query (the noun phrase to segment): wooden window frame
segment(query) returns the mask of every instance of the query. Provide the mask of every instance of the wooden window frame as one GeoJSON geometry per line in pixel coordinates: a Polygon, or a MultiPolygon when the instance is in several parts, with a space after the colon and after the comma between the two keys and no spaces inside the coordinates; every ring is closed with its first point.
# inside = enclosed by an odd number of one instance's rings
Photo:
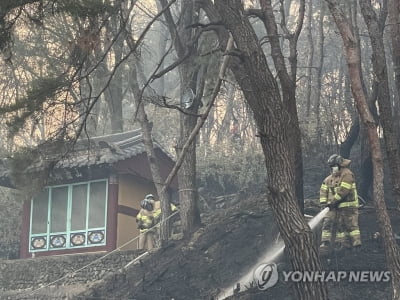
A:
{"type": "Polygon", "coordinates": [[[30,214],[29,235],[28,252],[32,253],[54,251],[74,249],[80,249],[105,246],[107,242],[107,219],[108,211],[107,213],[109,199],[108,195],[109,189],[109,179],[103,179],[79,182],[45,187],[48,191],[47,231],[44,233],[32,234],[33,210],[34,205],[33,204],[34,199],[32,197],[30,204],[30,214]],[[66,232],[50,232],[51,224],[51,215],[52,193],[53,188],[67,187],[67,217],[66,232]],[[90,202],[90,193],[91,183],[104,182],[105,186],[104,205],[105,209],[104,214],[104,227],[93,228],[89,228],[90,202]],[[84,185],[87,184],[86,195],[86,212],[85,229],[77,230],[71,230],[72,214],[72,204],[73,200],[72,195],[73,187],[79,185],[84,185]],[[65,238],[65,246],[59,247],[50,246],[50,242],[51,237],[57,237],[57,236],[65,238]],[[84,234],[85,240],[82,245],[73,245],[71,241],[72,235],[80,233],[84,234]],[[98,233],[103,234],[103,239],[97,243],[89,242],[89,233],[98,233]],[[45,238],[45,245],[43,248],[35,249],[32,245],[34,240],[41,237],[45,238]]]}

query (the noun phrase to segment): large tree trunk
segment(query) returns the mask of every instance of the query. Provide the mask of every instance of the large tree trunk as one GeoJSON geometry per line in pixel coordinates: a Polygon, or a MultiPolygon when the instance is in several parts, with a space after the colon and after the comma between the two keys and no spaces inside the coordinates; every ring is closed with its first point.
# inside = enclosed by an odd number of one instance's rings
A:
{"type": "MultiPolygon", "coordinates": [[[[167,50],[166,48],[167,44],[167,38],[168,32],[165,26],[162,22],[159,22],[158,31],[159,36],[158,37],[159,42],[158,45],[158,51],[157,56],[158,54],[158,60],[160,63],[160,70],[163,70],[165,65],[165,60],[161,60],[165,54],[167,50]]],[[[165,95],[165,78],[166,77],[162,76],[161,77],[157,79],[156,84],[157,82],[157,94],[163,96],[165,95]]],[[[162,6],[159,1],[156,1],[157,9],[159,14],[162,10],[162,6]]]]}
{"type": "Polygon", "coordinates": [[[360,162],[360,174],[358,192],[364,199],[368,200],[373,198],[372,194],[373,180],[373,174],[371,154],[370,148],[368,142],[367,130],[362,123],[360,134],[361,153],[360,162]]]}
{"type": "Polygon", "coordinates": [[[369,108],[367,99],[363,88],[360,65],[360,57],[357,42],[351,27],[346,18],[343,12],[339,9],[339,5],[336,0],[326,0],[329,6],[331,13],[334,18],[343,40],[345,49],[345,54],[348,65],[353,96],[362,121],[365,124],[371,149],[374,179],[373,184],[374,201],[377,212],[379,227],[384,240],[386,258],[389,270],[391,271],[392,287],[393,294],[391,299],[400,299],[400,255],[397,243],[394,237],[389,216],[388,215],[384,199],[383,170],[383,162],[377,127],[369,108]]]}
{"type": "Polygon", "coordinates": [[[170,233],[170,228],[169,223],[166,218],[171,214],[170,201],[168,191],[168,189],[164,187],[163,183],[164,181],[160,172],[158,159],[155,152],[152,136],[152,126],[148,120],[148,118],[144,108],[144,103],[142,99],[142,93],[138,84],[137,72],[136,68],[131,70],[131,88],[135,98],[134,104],[136,109],[137,119],[138,120],[142,130],[142,134],[152,177],[154,183],[157,191],[158,196],[161,202],[162,218],[162,223],[160,227],[160,235],[161,247],[168,240],[170,233]]]}
{"type": "MultiPolygon", "coordinates": [[[[253,112],[259,133],[268,172],[267,179],[268,200],[273,210],[281,233],[287,248],[294,270],[305,271],[322,269],[312,232],[305,221],[296,201],[295,192],[294,169],[292,155],[290,151],[291,144],[288,137],[289,116],[282,102],[278,85],[270,70],[253,28],[245,15],[241,0],[215,0],[213,5],[210,1],[202,1],[207,14],[211,21],[221,21],[224,25],[233,35],[237,48],[235,52],[240,58],[240,63],[231,65],[231,68],[245,96],[246,100],[253,112]]],[[[297,299],[327,299],[326,284],[319,282],[302,282],[295,285],[297,299]]],[[[219,37],[221,44],[226,44],[227,33],[219,30],[219,37]]]]}
{"type": "MultiPolygon", "coordinates": [[[[122,85],[123,81],[121,68],[116,70],[116,71],[106,91],[105,95],[105,99],[109,109],[110,117],[111,132],[114,133],[123,132],[123,111],[122,107],[123,89],[122,85]]],[[[112,48],[114,56],[115,61],[117,62],[121,61],[123,54],[122,52],[123,50],[124,37],[120,36],[115,42],[112,48]]],[[[110,23],[110,26],[106,26],[109,35],[113,37],[116,33],[118,26],[118,18],[115,16],[113,16],[110,23]]],[[[109,74],[111,72],[108,70],[109,74]]]]}
{"type": "Polygon", "coordinates": [[[234,97],[236,89],[235,85],[230,83],[227,83],[227,84],[226,107],[224,116],[221,123],[221,127],[219,128],[217,136],[217,143],[220,144],[229,136],[230,132],[230,124],[234,117],[233,115],[234,101],[234,97]]]}
{"type": "MultiPolygon", "coordinates": [[[[198,110],[201,100],[203,91],[202,87],[198,89],[197,78],[199,71],[199,66],[196,66],[194,58],[195,58],[197,44],[188,46],[192,42],[194,30],[189,26],[195,23],[195,13],[196,9],[192,0],[183,0],[181,8],[180,26],[176,27],[171,12],[167,10],[165,16],[178,58],[178,59],[183,60],[185,56],[189,56],[179,66],[181,97],[191,88],[196,96],[192,104],[187,110],[194,114],[198,114],[198,110]]],[[[189,237],[194,230],[199,227],[201,223],[200,214],[198,207],[198,193],[196,185],[196,143],[192,143],[189,148],[185,156],[181,167],[178,171],[179,195],[181,210],[182,229],[185,237],[189,237]]],[[[183,145],[184,145],[197,123],[197,117],[185,114],[181,114],[180,127],[180,135],[177,147],[179,154],[183,145]]],[[[167,0],[159,0],[164,9],[167,5],[167,0]]]]}
{"type": "MultiPolygon", "coordinates": [[[[289,49],[290,75],[286,67],[285,61],[279,41],[279,36],[271,1],[269,0],[260,0],[261,8],[264,15],[262,19],[268,34],[271,47],[271,55],[273,59],[282,90],[283,100],[284,105],[290,116],[290,120],[291,124],[288,128],[289,139],[291,142],[291,150],[295,167],[295,179],[296,197],[301,211],[304,212],[303,174],[302,152],[301,141],[301,133],[298,118],[296,103],[297,52],[297,45],[298,37],[301,31],[303,23],[305,7],[305,0],[301,0],[300,4],[298,22],[294,33],[290,33],[284,25],[286,35],[289,37],[289,49]]],[[[281,14],[284,16],[284,12],[281,14]]]]}
{"type": "Polygon", "coordinates": [[[360,125],[358,116],[356,116],[353,121],[352,125],[348,134],[345,140],[340,146],[340,154],[342,157],[349,158],[350,156],[351,150],[357,139],[359,135],[360,129],[360,125]]]}
{"type": "MultiPolygon", "coordinates": [[[[196,144],[195,142],[190,145],[181,167],[178,171],[179,196],[181,207],[181,212],[182,228],[184,237],[188,238],[194,230],[198,228],[201,223],[198,205],[198,193],[196,183],[196,144]]],[[[202,89],[197,90],[197,79],[199,70],[192,60],[195,56],[191,56],[192,59],[184,61],[179,67],[181,94],[181,105],[184,105],[183,101],[183,95],[188,88],[192,89],[196,96],[203,92],[202,89]]],[[[189,0],[184,0],[182,5],[181,25],[178,30],[182,45],[190,43],[193,37],[193,29],[185,28],[194,23],[194,16],[195,10],[193,1],[189,0]]],[[[180,114],[180,135],[177,149],[181,149],[185,142],[189,137],[197,122],[197,117],[190,115],[180,114]]],[[[195,98],[192,105],[189,109],[192,113],[197,113],[202,96],[195,98]]]]}
{"type": "Polygon", "coordinates": [[[383,6],[383,10],[379,21],[375,12],[372,7],[371,0],[360,0],[361,11],[368,29],[369,34],[371,41],[373,54],[372,59],[372,63],[377,85],[377,98],[380,113],[379,118],[381,125],[382,125],[386,151],[395,200],[400,209],[400,158],[398,148],[399,145],[394,123],[392,112],[391,100],[389,88],[388,76],[384,44],[383,39],[383,34],[387,11],[385,11],[385,6],[383,6]]]}
{"type": "MultiPolygon", "coordinates": [[[[389,15],[389,28],[391,40],[392,48],[392,53],[393,61],[395,76],[395,81],[397,92],[400,98],[400,2],[397,0],[389,0],[389,7],[388,11],[389,15]]],[[[399,101],[399,99],[396,100],[399,101]]]]}
{"type": "Polygon", "coordinates": [[[324,42],[325,38],[324,31],[324,27],[323,23],[325,15],[325,6],[324,2],[320,2],[320,12],[318,22],[318,38],[316,56],[317,56],[316,69],[316,81],[314,89],[313,106],[314,107],[313,112],[313,118],[315,118],[315,136],[316,142],[319,146],[322,141],[322,132],[320,116],[321,91],[322,87],[322,75],[324,59],[324,42]]]}
{"type": "Polygon", "coordinates": [[[309,122],[311,110],[311,94],[313,78],[312,76],[313,74],[312,69],[313,71],[314,49],[314,44],[312,32],[313,9],[313,0],[308,0],[307,31],[307,39],[309,50],[307,62],[307,75],[306,73],[307,78],[306,101],[306,110],[305,115],[306,117],[307,127],[305,128],[309,129],[309,122]]]}

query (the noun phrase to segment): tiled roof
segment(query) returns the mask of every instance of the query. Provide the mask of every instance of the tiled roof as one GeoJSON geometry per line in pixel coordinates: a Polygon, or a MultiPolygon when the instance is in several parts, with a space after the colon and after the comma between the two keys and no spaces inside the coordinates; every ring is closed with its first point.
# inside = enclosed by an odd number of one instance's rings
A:
{"type": "MultiPolygon", "coordinates": [[[[74,149],[75,149],[68,157],[58,162],[55,167],[58,168],[68,168],[86,166],[104,164],[112,164],[116,162],[130,158],[145,152],[145,147],[143,143],[142,135],[140,129],[126,132],[90,138],[90,140],[86,139],[82,139],[78,141],[74,149]]],[[[172,156],[155,141],[154,142],[155,147],[159,148],[163,151],[173,160],[172,156]]]]}
{"type": "MultiPolygon", "coordinates": [[[[79,139],[76,143],[72,151],[67,154],[66,157],[58,161],[55,166],[55,169],[62,168],[71,168],[104,164],[112,164],[122,160],[128,159],[143,153],[146,151],[143,141],[142,134],[140,129],[128,131],[125,132],[88,138],[79,139]]],[[[0,160],[0,178],[8,177],[10,171],[7,167],[7,162],[4,160],[0,160]]],[[[155,148],[159,148],[161,150],[172,160],[174,159],[171,154],[167,151],[157,142],[153,140],[155,148]]],[[[43,169],[43,164],[39,162],[29,169],[38,170],[43,169]]]]}

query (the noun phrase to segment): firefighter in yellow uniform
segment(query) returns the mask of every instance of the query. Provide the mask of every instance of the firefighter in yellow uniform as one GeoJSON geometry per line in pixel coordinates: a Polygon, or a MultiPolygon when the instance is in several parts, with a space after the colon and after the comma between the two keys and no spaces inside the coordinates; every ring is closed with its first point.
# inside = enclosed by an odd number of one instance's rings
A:
{"type": "MultiPolygon", "coordinates": [[[[158,198],[156,200],[153,194],[149,194],[147,195],[146,195],[145,199],[148,199],[152,203],[154,207],[153,214],[155,222],[155,224],[159,222],[161,217],[161,203],[158,198]]],[[[170,205],[171,208],[171,212],[173,212],[177,211],[177,207],[173,204],[170,205]]]]}
{"type": "Polygon", "coordinates": [[[354,175],[349,168],[351,161],[335,154],[328,159],[328,164],[331,169],[331,174],[323,182],[320,189],[320,201],[321,207],[329,207],[330,209],[323,221],[321,245],[320,248],[321,252],[326,252],[329,248],[331,241],[335,241],[339,249],[349,249],[353,248],[355,251],[359,251],[361,244],[360,230],[358,224],[358,197],[354,175]],[[332,237],[332,230],[336,224],[336,237],[332,237]]]}
{"type": "MultiPolygon", "coordinates": [[[[158,239],[160,235],[160,227],[159,223],[161,219],[161,201],[158,200],[160,199],[155,199],[155,198],[153,194],[150,194],[146,195],[145,199],[149,200],[153,205],[154,209],[153,210],[154,224],[158,224],[157,229],[155,233],[156,236],[155,239],[158,239]]],[[[177,211],[177,207],[173,204],[170,205],[171,209],[171,212],[173,212],[177,211]]]]}
{"type": "Polygon", "coordinates": [[[155,247],[155,240],[154,231],[149,229],[153,227],[155,223],[154,220],[154,207],[150,200],[144,198],[141,202],[141,209],[136,217],[136,222],[138,223],[138,227],[140,231],[139,242],[139,249],[145,249],[150,250],[155,247]]]}

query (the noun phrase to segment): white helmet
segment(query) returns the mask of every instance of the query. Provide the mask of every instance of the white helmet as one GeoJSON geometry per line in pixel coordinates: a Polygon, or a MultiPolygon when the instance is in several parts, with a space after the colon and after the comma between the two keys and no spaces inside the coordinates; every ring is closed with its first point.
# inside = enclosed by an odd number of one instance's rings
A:
{"type": "Polygon", "coordinates": [[[155,200],[155,198],[153,194],[149,194],[145,196],[145,199],[151,200],[155,200]]]}

